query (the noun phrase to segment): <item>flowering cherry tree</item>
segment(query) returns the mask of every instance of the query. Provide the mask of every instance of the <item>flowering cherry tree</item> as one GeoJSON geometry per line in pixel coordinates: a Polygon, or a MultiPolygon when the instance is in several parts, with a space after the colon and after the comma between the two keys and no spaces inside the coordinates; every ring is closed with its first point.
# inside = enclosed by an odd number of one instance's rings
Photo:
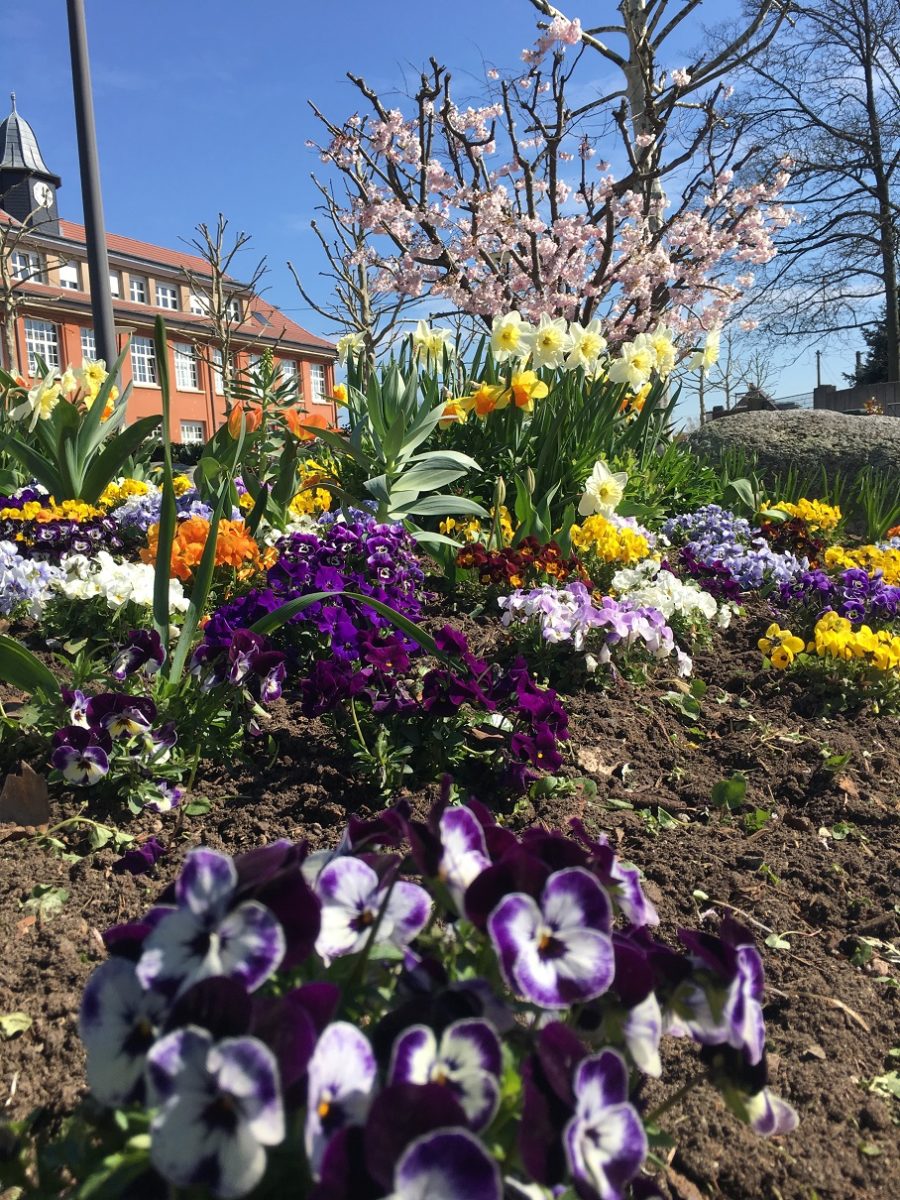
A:
{"type": "Polygon", "coordinates": [[[776,199],[788,180],[783,170],[756,182],[739,182],[742,147],[721,128],[719,105],[728,92],[721,75],[770,39],[781,17],[774,4],[762,3],[750,24],[705,60],[689,68],[659,69],[665,40],[697,6],[690,1],[664,17],[665,1],[648,6],[635,0],[621,4],[623,53],[541,0],[531,0],[545,16],[536,45],[523,52],[524,67],[509,76],[489,69],[486,101],[464,106],[455,100],[449,71],[432,57],[406,112],[388,107],[363,78],[350,74],[367,108],[337,123],[315,108],[326,133],[318,147],[323,161],[354,182],[351,212],[370,234],[356,259],[375,271],[376,287],[385,293],[438,298],[484,321],[514,309],[533,321],[546,315],[583,323],[602,317],[617,342],[650,328],[663,311],[677,334],[716,328],[753,280],[752,267],[773,257],[773,234],[791,219],[776,199]],[[622,86],[577,104],[578,67],[597,52],[621,71],[622,86]]]}

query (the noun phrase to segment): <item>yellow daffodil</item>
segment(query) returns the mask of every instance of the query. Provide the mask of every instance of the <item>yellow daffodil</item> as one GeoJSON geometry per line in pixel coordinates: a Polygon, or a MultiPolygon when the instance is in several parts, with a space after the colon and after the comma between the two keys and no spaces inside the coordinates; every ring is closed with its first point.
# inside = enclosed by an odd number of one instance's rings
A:
{"type": "Polygon", "coordinates": [[[60,401],[61,391],[59,379],[52,374],[41,380],[30,389],[25,401],[10,411],[10,417],[14,420],[22,420],[30,416],[29,432],[34,430],[39,420],[48,420],[60,401]]]}
{"type": "Polygon", "coordinates": [[[338,405],[345,405],[348,397],[348,393],[346,385],[342,384],[338,384],[334,386],[332,393],[332,397],[338,405]]]}
{"type": "Polygon", "coordinates": [[[704,346],[694,354],[689,364],[691,370],[701,370],[706,372],[718,361],[720,349],[720,332],[717,328],[707,332],[704,346]]]}
{"type": "Polygon", "coordinates": [[[444,350],[452,350],[452,332],[447,329],[434,329],[424,320],[419,320],[412,336],[413,351],[416,357],[422,359],[427,367],[438,367],[442,365],[444,350]]]}
{"type": "Polygon", "coordinates": [[[443,415],[439,421],[439,426],[444,429],[456,424],[464,423],[467,418],[468,412],[461,400],[450,400],[444,405],[443,415]]]}
{"type": "Polygon", "coordinates": [[[484,419],[493,411],[506,407],[508,400],[501,386],[483,382],[476,385],[470,396],[463,397],[448,403],[458,403],[465,412],[474,411],[478,419],[484,419]]]}
{"type": "Polygon", "coordinates": [[[547,384],[540,380],[534,370],[514,372],[510,382],[509,395],[516,407],[528,412],[532,410],[534,400],[545,398],[549,392],[547,384]]]}
{"type": "Polygon", "coordinates": [[[648,340],[653,349],[655,357],[655,370],[661,379],[666,379],[676,365],[676,349],[673,338],[672,331],[666,326],[660,323],[648,334],[648,340]]]}

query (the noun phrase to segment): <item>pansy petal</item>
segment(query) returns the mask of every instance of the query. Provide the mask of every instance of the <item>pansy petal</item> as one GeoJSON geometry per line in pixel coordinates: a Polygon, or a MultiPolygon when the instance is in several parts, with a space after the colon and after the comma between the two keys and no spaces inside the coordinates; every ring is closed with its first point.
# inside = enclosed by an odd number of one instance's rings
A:
{"type": "Polygon", "coordinates": [[[219,1041],[208,1054],[207,1065],[222,1091],[240,1101],[243,1118],[256,1140],[264,1145],[277,1145],[284,1139],[285,1131],[284,1113],[280,1094],[277,1062],[270,1049],[255,1038],[241,1037],[219,1041]]]}
{"type": "Polygon", "coordinates": [[[440,1046],[440,1059],[456,1071],[483,1070],[499,1076],[502,1064],[501,1046],[496,1032],[488,1022],[476,1019],[456,1021],[447,1028],[442,1036],[440,1046]]]}
{"type": "Polygon", "coordinates": [[[511,986],[515,986],[513,971],[517,959],[523,948],[536,940],[541,921],[541,912],[533,898],[523,893],[512,893],[499,902],[488,918],[487,927],[497,953],[504,977],[511,986]]]}
{"type": "Polygon", "coordinates": [[[176,897],[179,905],[187,907],[195,916],[210,914],[220,915],[225,912],[238,878],[233,860],[229,856],[207,848],[198,848],[189,852],[176,885],[176,897]]]}
{"type": "Polygon", "coordinates": [[[576,928],[587,928],[610,933],[612,926],[612,907],[607,895],[595,877],[586,868],[572,867],[554,873],[548,880],[542,894],[542,907],[546,922],[557,930],[576,928]]]}
{"type": "Polygon", "coordinates": [[[571,1172],[575,1179],[586,1184],[603,1200],[622,1200],[625,1186],[639,1171],[646,1157],[648,1145],[644,1126],[632,1105],[622,1104],[607,1110],[595,1121],[589,1122],[576,1117],[568,1124],[564,1133],[564,1141],[571,1172]]]}
{"type": "Polygon", "coordinates": [[[388,1083],[425,1083],[429,1081],[431,1073],[437,1059],[437,1041],[432,1030],[423,1025],[416,1025],[405,1030],[396,1040],[392,1049],[391,1060],[388,1072],[388,1083]]]}
{"type": "Polygon", "coordinates": [[[285,935],[279,922],[265,906],[255,901],[247,901],[232,911],[218,927],[215,935],[220,939],[221,973],[242,980],[249,991],[255,990],[279,967],[285,952],[285,935]]]}
{"type": "Polygon", "coordinates": [[[629,1052],[634,1062],[641,1071],[655,1078],[660,1078],[662,1071],[659,1049],[662,1030],[662,1016],[659,1004],[655,994],[651,992],[644,1000],[627,1011],[622,1024],[622,1033],[629,1052]]]}
{"type": "Polygon", "coordinates": [[[613,1050],[605,1050],[599,1054],[584,1059],[577,1068],[575,1079],[575,1088],[581,1103],[591,1110],[600,1110],[613,1105],[623,1103],[628,1097],[628,1072],[623,1057],[613,1050]]]}
{"type": "Polygon", "coordinates": [[[326,1028],[317,1043],[308,1067],[308,1096],[305,1135],[306,1152],[314,1171],[318,1170],[326,1146],[331,1136],[341,1128],[363,1122],[368,1111],[376,1075],[375,1057],[367,1038],[353,1025],[347,1022],[335,1022],[326,1028]]]}
{"type": "Polygon", "coordinates": [[[246,1195],[262,1179],[266,1165],[266,1153],[246,1125],[240,1123],[233,1129],[211,1126],[207,1118],[207,1109],[214,1099],[177,1094],[151,1122],[151,1162],[164,1178],[178,1187],[204,1186],[214,1195],[225,1200],[246,1195]]]}
{"type": "Polygon", "coordinates": [[[143,988],[136,976],[134,964],[123,958],[110,958],[95,970],[88,981],[82,999],[79,1022],[79,1033],[87,1052],[87,1077],[89,1086],[96,1099],[105,1105],[118,1106],[141,1098],[146,1056],[164,1019],[166,1006],[162,997],[143,988]]]}
{"type": "Polygon", "coordinates": [[[501,1200],[501,1182],[497,1166],[477,1139],[464,1129],[445,1129],[417,1138],[407,1149],[397,1165],[393,1200],[461,1200],[501,1200]]]}
{"type": "Polygon", "coordinates": [[[385,913],[385,919],[391,926],[390,940],[402,948],[413,940],[424,927],[431,913],[432,902],[426,890],[418,885],[401,880],[395,883],[391,891],[385,913]]]}

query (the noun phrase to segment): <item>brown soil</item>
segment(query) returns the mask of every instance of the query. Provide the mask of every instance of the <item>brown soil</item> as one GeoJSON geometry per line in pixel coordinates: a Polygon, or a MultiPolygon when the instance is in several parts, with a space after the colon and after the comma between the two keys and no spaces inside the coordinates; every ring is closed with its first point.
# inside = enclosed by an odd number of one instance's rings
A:
{"type": "MultiPolygon", "coordinates": [[[[900,1169],[897,1105],[869,1091],[870,1080],[898,1066],[888,1052],[900,1045],[900,966],[879,946],[864,965],[857,965],[860,936],[896,944],[900,930],[900,722],[893,718],[815,716],[811,699],[789,680],[762,676],[754,649],[758,621],[751,619],[716,639],[713,650],[696,658],[696,674],[710,685],[698,720],[685,720],[661,697],[671,686],[625,684],[568,698],[572,737],[568,774],[597,784],[518,805],[510,821],[558,824],[576,813],[614,839],[623,855],[643,868],[667,938],[705,912],[735,910],[760,936],[782,935],[790,948],[765,948],[772,1087],[799,1109],[801,1127],[789,1137],[764,1142],[738,1124],[708,1087],[697,1088],[664,1122],[677,1141],[665,1178],[673,1200],[719,1197],[741,1200],[894,1200],[900,1169]],[[760,830],[746,827],[743,810],[732,815],[710,808],[712,785],[739,769],[748,778],[747,804],[772,814],[760,830]],[[840,766],[825,759],[847,755],[840,766]]],[[[350,781],[338,738],[282,702],[275,713],[279,751],[275,760],[206,765],[195,790],[212,802],[207,815],[164,821],[141,817],[126,828],[143,836],[155,832],[170,850],[151,879],[113,874],[114,853],[107,848],[70,862],[45,844],[0,836],[0,1015],[23,1010],[34,1022],[26,1032],[0,1044],[0,1117],[17,1119],[42,1105],[47,1124],[73,1107],[83,1090],[83,1061],[76,1026],[81,988],[103,951],[99,931],[143,910],[192,844],[205,843],[235,852],[284,836],[325,844],[336,840],[348,812],[379,809],[370,792],[350,781]],[[31,915],[21,906],[37,883],[68,889],[69,897],[54,916],[31,915]]],[[[665,1083],[647,1089],[648,1104],[656,1106],[694,1072],[692,1048],[667,1041],[665,1083]]],[[[54,803],[55,821],[73,813],[70,804],[54,803]]],[[[67,837],[69,851],[85,851],[76,834],[67,837]]],[[[411,797],[419,807],[431,798],[425,790],[411,797]]]]}

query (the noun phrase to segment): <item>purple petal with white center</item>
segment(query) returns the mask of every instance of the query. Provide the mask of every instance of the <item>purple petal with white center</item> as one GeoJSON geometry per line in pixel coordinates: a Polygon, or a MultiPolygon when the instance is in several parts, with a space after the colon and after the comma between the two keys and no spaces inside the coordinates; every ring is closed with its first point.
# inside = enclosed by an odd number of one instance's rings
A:
{"type": "Polygon", "coordinates": [[[207,1031],[191,1026],[173,1032],[155,1045],[148,1059],[148,1075],[161,1109],[151,1123],[151,1162],[168,1181],[179,1187],[203,1186],[223,1200],[248,1194],[262,1178],[266,1165],[265,1146],[280,1144],[285,1132],[276,1061],[268,1048],[254,1038],[234,1038],[215,1043],[207,1031]]]}
{"type": "Polygon", "coordinates": [[[316,942],[316,950],[325,961],[361,950],[368,940],[373,925],[378,921],[377,944],[391,942],[403,949],[423,928],[430,914],[431,902],[427,893],[420,886],[402,881],[396,882],[391,889],[381,887],[377,873],[362,860],[342,855],[326,865],[319,874],[315,886],[322,905],[320,932],[316,942]]]}
{"type": "Polygon", "coordinates": [[[167,1006],[162,997],[143,988],[136,976],[134,964],[123,958],[110,958],[96,969],[89,979],[83,994],[79,1019],[79,1033],[87,1053],[87,1080],[93,1095],[101,1104],[119,1106],[143,1099],[143,1085],[146,1057],[165,1019],[167,1006]]]}
{"type": "Polygon", "coordinates": [[[180,907],[185,907],[196,915],[220,915],[226,911],[237,881],[237,872],[231,856],[206,848],[198,848],[189,852],[175,886],[176,899],[180,907]]]}
{"type": "Polygon", "coordinates": [[[745,945],[737,947],[736,954],[738,975],[730,990],[724,1013],[730,1032],[729,1043],[737,1048],[745,1050],[752,1065],[761,1061],[765,1045],[765,1024],[760,1000],[763,992],[763,966],[759,955],[753,946],[745,945]]]}
{"type": "Polygon", "coordinates": [[[374,1054],[366,1037],[352,1023],[335,1022],[325,1029],[317,1043],[308,1067],[307,1113],[304,1136],[306,1152],[314,1173],[318,1173],[324,1151],[331,1136],[346,1126],[362,1124],[370,1108],[377,1071],[374,1054]]]}
{"type": "Polygon", "coordinates": [[[68,782],[78,786],[93,786],[109,773],[109,761],[107,753],[99,745],[89,744],[81,748],[68,745],[56,747],[51,757],[52,766],[59,771],[68,782]]]}
{"type": "Polygon", "coordinates": [[[425,926],[431,913],[432,902],[427,892],[418,885],[403,881],[397,881],[392,887],[386,910],[384,923],[379,929],[378,941],[381,942],[389,940],[402,949],[412,941],[425,926]],[[389,933],[385,925],[390,927],[389,933]]]}
{"type": "Polygon", "coordinates": [[[463,911],[463,899],[467,888],[490,864],[483,828],[472,811],[464,806],[447,808],[440,818],[439,827],[442,852],[438,872],[441,879],[446,883],[459,910],[463,911]]]}
{"type": "Polygon", "coordinates": [[[577,1068],[575,1079],[576,1109],[564,1132],[564,1142],[570,1171],[577,1184],[602,1200],[622,1200],[627,1183],[638,1174],[647,1155],[648,1143],[643,1124],[637,1111],[627,1100],[628,1076],[624,1060],[614,1050],[606,1050],[585,1060],[577,1068]]]}
{"type": "Polygon", "coordinates": [[[487,1022],[475,1019],[455,1021],[445,1030],[438,1043],[432,1030],[424,1026],[414,1026],[404,1032],[395,1043],[388,1075],[389,1083],[437,1083],[449,1088],[458,1101],[474,1129],[484,1128],[493,1117],[499,1102],[499,1077],[501,1066],[501,1048],[496,1032],[487,1022]]]}
{"type": "Polygon", "coordinates": [[[771,1093],[769,1088],[765,1088],[754,1096],[745,1098],[744,1102],[751,1127],[762,1136],[775,1136],[790,1133],[797,1127],[799,1120],[797,1113],[790,1104],[771,1093]]]}
{"type": "Polygon", "coordinates": [[[530,897],[520,893],[506,896],[495,908],[488,920],[488,930],[498,954],[502,971],[509,985],[530,1001],[547,1008],[566,1008],[573,1003],[595,998],[607,990],[614,976],[614,953],[609,931],[611,924],[611,905],[600,884],[587,870],[575,867],[556,872],[546,882],[539,905],[530,897]]]}
{"type": "Polygon", "coordinates": [[[255,990],[278,968],[285,954],[285,938],[281,925],[267,908],[255,901],[247,901],[213,924],[186,908],[179,908],[163,918],[145,941],[137,972],[143,986],[171,994],[181,994],[190,986],[208,977],[225,976],[242,981],[249,992],[255,990]]]}
{"type": "Polygon", "coordinates": [[[407,1148],[396,1168],[393,1193],[389,1200],[468,1200],[501,1200],[502,1192],[498,1168],[479,1141],[468,1131],[461,1129],[443,1129],[418,1138],[407,1148]]]}

